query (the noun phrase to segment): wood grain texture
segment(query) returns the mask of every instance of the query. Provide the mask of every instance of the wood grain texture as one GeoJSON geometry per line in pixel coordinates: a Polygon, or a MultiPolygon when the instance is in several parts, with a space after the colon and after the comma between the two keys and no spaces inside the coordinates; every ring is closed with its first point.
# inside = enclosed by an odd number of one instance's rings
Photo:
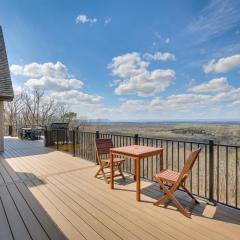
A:
{"type": "MultiPolygon", "coordinates": [[[[141,179],[141,202],[136,202],[135,193],[136,184],[132,176],[126,175],[125,182],[120,178],[114,179],[115,185],[115,190],[111,190],[104,180],[92,177],[99,167],[91,162],[70,155],[66,153],[43,147],[43,142],[20,141],[14,138],[6,138],[6,151],[0,158],[0,239],[111,239],[115,240],[124,239],[149,239],[156,239],[171,240],[178,239],[185,240],[195,239],[212,240],[239,239],[240,231],[240,214],[238,210],[231,209],[221,205],[215,207],[207,205],[203,200],[199,199],[200,203],[192,213],[192,219],[186,218],[179,213],[170,201],[165,208],[153,206],[154,202],[162,196],[157,183],[141,179]]],[[[176,191],[176,195],[183,206],[187,205],[190,200],[183,192],[176,191]]]]}

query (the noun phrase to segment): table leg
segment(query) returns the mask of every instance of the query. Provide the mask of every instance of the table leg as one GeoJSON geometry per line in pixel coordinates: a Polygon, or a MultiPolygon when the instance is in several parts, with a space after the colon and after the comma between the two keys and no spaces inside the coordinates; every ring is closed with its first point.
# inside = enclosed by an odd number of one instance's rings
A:
{"type": "Polygon", "coordinates": [[[136,182],[136,158],[134,158],[134,179],[136,182]]]}
{"type": "MultiPolygon", "coordinates": [[[[163,150],[160,150],[159,154],[160,162],[160,173],[163,169],[163,150]]],[[[160,185],[160,190],[162,190],[162,188],[160,185]]]]}
{"type": "Polygon", "coordinates": [[[113,170],[113,155],[110,151],[110,188],[113,189],[114,189],[114,180],[113,173],[114,175],[113,170]]]}
{"type": "Polygon", "coordinates": [[[136,160],[136,200],[139,201],[140,201],[140,160],[139,156],[136,160]]]}
{"type": "Polygon", "coordinates": [[[164,170],[163,169],[163,151],[162,149],[159,153],[160,161],[160,171],[164,170]]]}

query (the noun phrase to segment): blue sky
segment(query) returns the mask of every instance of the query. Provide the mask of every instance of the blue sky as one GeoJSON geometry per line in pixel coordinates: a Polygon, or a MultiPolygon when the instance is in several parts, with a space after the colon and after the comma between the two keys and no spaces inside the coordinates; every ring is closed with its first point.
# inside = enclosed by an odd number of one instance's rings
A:
{"type": "Polygon", "coordinates": [[[61,103],[67,103],[72,111],[76,111],[78,115],[90,118],[106,118],[114,120],[216,119],[240,119],[240,1],[236,0],[188,1],[101,1],[49,1],[45,0],[37,1],[26,1],[0,0],[0,24],[3,28],[13,83],[16,93],[26,88],[41,87],[45,89],[46,95],[61,103]]]}

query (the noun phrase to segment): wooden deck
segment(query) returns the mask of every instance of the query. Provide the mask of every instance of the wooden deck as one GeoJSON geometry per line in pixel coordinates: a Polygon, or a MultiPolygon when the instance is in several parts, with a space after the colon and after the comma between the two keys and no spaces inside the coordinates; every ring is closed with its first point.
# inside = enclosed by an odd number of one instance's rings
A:
{"type": "MultiPolygon", "coordinates": [[[[15,239],[25,240],[30,239],[89,239],[93,240],[102,239],[127,239],[134,240],[161,239],[165,240],[182,239],[186,240],[191,239],[214,239],[218,240],[239,239],[240,233],[240,211],[221,206],[214,207],[207,205],[202,201],[200,206],[195,207],[191,220],[182,215],[170,204],[165,208],[157,207],[152,204],[160,195],[159,188],[155,183],[142,180],[142,202],[135,202],[135,183],[129,175],[126,182],[116,180],[116,190],[110,190],[109,186],[102,180],[92,177],[98,168],[92,163],[85,160],[73,157],[69,154],[45,148],[41,142],[22,141],[15,138],[5,138],[5,153],[0,156],[0,240],[15,239]]],[[[177,192],[183,203],[187,199],[182,192],[177,192]]]]}

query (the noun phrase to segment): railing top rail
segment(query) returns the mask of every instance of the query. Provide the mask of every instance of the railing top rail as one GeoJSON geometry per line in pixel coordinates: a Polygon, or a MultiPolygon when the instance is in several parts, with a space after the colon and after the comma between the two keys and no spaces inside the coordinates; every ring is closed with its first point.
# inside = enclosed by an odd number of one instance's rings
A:
{"type": "Polygon", "coordinates": [[[236,148],[240,148],[240,145],[236,145],[222,144],[214,143],[214,146],[225,147],[236,148]]]}
{"type": "MultiPolygon", "coordinates": [[[[138,138],[140,139],[157,140],[172,141],[182,143],[188,143],[205,145],[209,143],[209,140],[206,140],[206,142],[200,142],[192,140],[182,140],[167,138],[152,137],[148,136],[139,136],[138,134],[138,138]]],[[[109,132],[100,132],[100,134],[104,134],[109,135],[123,137],[135,137],[134,133],[133,135],[117,134],[109,132]]],[[[95,132],[88,132],[91,133],[95,134],[95,132]]]]}
{"type": "Polygon", "coordinates": [[[182,140],[167,138],[147,137],[141,136],[138,138],[142,138],[150,140],[152,139],[157,140],[162,140],[172,142],[170,141],[174,142],[181,143],[198,144],[205,145],[209,144],[209,140],[206,140],[206,142],[201,142],[190,140],[182,140]]]}
{"type": "MultiPolygon", "coordinates": [[[[199,141],[188,139],[184,140],[186,139],[167,138],[163,137],[156,137],[144,136],[138,135],[138,139],[142,139],[160,141],[166,141],[180,143],[194,144],[205,145],[209,145],[209,141],[213,140],[212,139],[208,139],[204,141],[199,141]]],[[[127,135],[123,134],[107,132],[99,132],[100,135],[109,135],[119,137],[123,137],[134,138],[135,136],[135,134],[131,135],[127,135]]],[[[236,148],[240,148],[240,145],[228,144],[223,144],[215,143],[214,141],[214,146],[225,147],[236,148]]],[[[68,129],[71,130],[77,130],[84,133],[91,134],[96,134],[96,132],[86,131],[82,131],[76,128],[77,129],[68,129]]],[[[66,130],[64,129],[58,129],[60,130],[66,130]]],[[[57,129],[53,129],[56,130],[58,130],[57,129]]],[[[50,129],[49,131],[51,131],[50,129]]]]}

